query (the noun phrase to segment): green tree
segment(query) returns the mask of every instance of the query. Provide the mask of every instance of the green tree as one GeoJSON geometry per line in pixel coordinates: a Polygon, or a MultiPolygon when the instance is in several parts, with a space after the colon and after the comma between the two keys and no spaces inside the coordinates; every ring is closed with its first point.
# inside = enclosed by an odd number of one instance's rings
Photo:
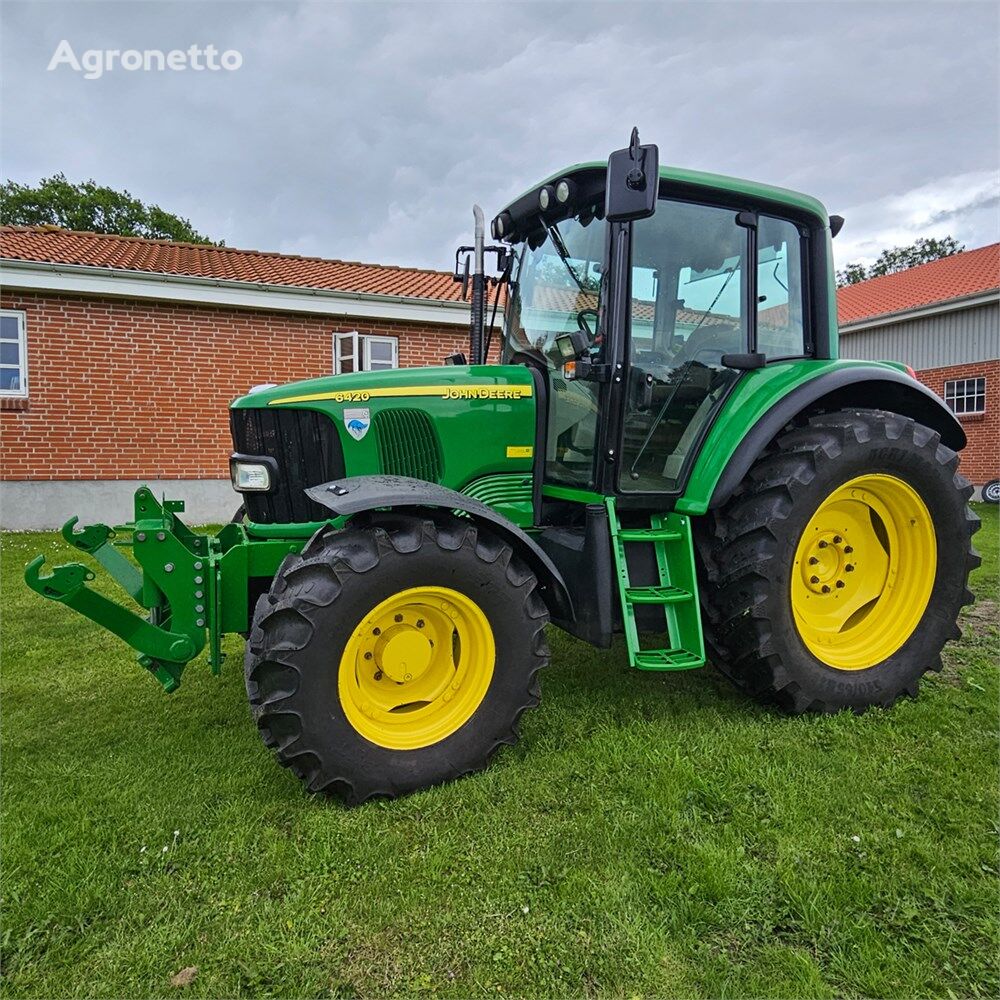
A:
{"type": "Polygon", "coordinates": [[[949,235],[940,239],[930,238],[921,238],[911,245],[884,250],[872,265],[867,266],[859,262],[853,262],[837,272],[837,283],[841,287],[876,277],[901,271],[964,251],[966,247],[949,235]]]}
{"type": "Polygon", "coordinates": [[[37,186],[21,185],[9,180],[0,187],[0,222],[9,225],[53,225],[73,230],[215,245],[220,245],[197,232],[188,220],[169,213],[155,205],[147,206],[127,192],[100,186],[91,180],[78,184],[70,183],[61,172],[39,182],[37,186]]]}

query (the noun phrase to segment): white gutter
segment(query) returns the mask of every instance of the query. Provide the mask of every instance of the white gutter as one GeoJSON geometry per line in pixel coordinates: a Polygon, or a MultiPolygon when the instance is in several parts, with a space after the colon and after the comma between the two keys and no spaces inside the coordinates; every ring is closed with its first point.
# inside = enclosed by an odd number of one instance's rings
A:
{"type": "Polygon", "coordinates": [[[253,282],[31,261],[3,258],[0,262],[0,283],[6,289],[50,291],[63,293],[149,299],[251,309],[469,326],[469,305],[461,302],[299,287],[253,282]]]}
{"type": "Polygon", "coordinates": [[[921,307],[855,320],[849,323],[838,324],[840,333],[847,334],[906,321],[922,317],[962,310],[985,304],[994,304],[1000,302],[1000,296],[997,289],[986,293],[977,293],[921,307]]]}

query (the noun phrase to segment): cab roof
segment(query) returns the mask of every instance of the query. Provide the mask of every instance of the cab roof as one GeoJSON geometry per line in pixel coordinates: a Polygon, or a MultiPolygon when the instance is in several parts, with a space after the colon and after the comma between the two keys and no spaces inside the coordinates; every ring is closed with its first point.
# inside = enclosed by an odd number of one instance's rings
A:
{"type": "MultiPolygon", "coordinates": [[[[744,179],[670,166],[661,166],[659,174],[661,180],[697,196],[698,191],[718,193],[728,193],[789,210],[795,213],[808,215],[824,226],[829,226],[829,215],[824,205],[814,197],[784,188],[744,179]]],[[[498,215],[508,213],[516,219],[537,212],[537,201],[539,189],[565,178],[575,181],[580,188],[592,194],[597,191],[603,192],[607,162],[593,161],[573,165],[547,177],[505,206],[498,215]]]]}

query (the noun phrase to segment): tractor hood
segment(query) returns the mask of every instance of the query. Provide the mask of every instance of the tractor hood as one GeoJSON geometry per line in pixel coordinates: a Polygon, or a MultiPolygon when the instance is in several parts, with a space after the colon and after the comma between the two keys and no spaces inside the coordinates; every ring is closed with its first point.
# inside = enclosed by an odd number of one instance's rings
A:
{"type": "Polygon", "coordinates": [[[235,460],[267,466],[273,473],[268,491],[244,493],[252,521],[315,521],[303,490],[342,477],[382,474],[411,477],[479,496],[477,489],[511,488],[522,501],[530,496],[536,434],[536,392],[531,371],[524,366],[470,366],[465,365],[388,370],[327,377],[263,389],[233,401],[230,411],[235,460]]]}

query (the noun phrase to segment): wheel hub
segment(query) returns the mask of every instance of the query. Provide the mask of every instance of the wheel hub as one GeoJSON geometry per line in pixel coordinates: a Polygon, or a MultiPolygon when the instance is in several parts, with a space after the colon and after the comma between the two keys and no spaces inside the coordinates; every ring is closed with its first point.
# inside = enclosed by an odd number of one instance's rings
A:
{"type": "Polygon", "coordinates": [[[387,637],[383,636],[374,657],[376,667],[382,671],[387,678],[399,684],[417,680],[422,677],[430,665],[433,653],[433,647],[427,637],[410,625],[402,625],[393,630],[387,637]]]}
{"type": "Polygon", "coordinates": [[[842,591],[845,597],[850,593],[852,581],[858,580],[861,576],[852,576],[858,569],[858,557],[850,540],[850,527],[846,525],[828,527],[806,541],[804,552],[805,558],[800,561],[800,570],[805,588],[814,594],[820,596],[842,591]]]}

